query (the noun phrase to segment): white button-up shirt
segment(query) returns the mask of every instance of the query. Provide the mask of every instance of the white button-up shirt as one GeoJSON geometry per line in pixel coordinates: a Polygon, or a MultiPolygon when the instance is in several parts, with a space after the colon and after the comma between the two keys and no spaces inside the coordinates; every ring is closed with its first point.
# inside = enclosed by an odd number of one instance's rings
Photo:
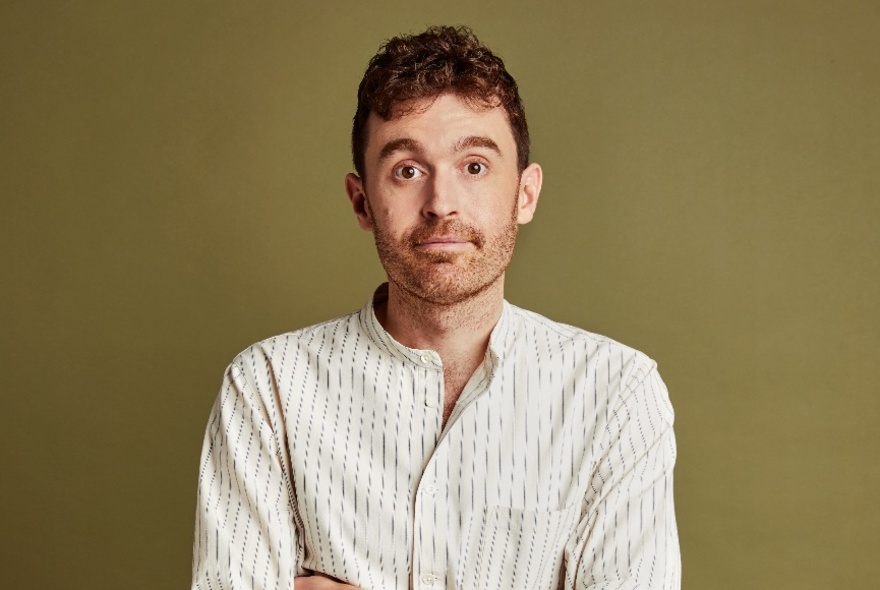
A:
{"type": "Polygon", "coordinates": [[[442,422],[444,388],[441,358],[434,351],[410,349],[395,341],[378,323],[371,302],[357,313],[260,342],[238,355],[228,369],[207,428],[199,479],[192,587],[200,589],[292,589],[294,576],[320,572],[367,590],[444,589],[679,589],[680,562],[672,492],[672,470],[675,459],[672,408],[654,362],[643,354],[604,337],[552,321],[506,302],[483,361],[464,389],[445,427],[442,422]]]}

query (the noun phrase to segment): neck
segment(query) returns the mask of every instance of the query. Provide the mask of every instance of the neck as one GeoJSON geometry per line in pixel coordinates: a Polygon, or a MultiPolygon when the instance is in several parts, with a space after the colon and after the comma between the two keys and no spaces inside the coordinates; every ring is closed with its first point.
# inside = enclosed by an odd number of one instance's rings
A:
{"type": "Polygon", "coordinates": [[[388,298],[386,302],[376,307],[376,315],[380,322],[393,338],[408,347],[418,349],[428,349],[436,351],[444,361],[478,365],[482,360],[492,330],[500,318],[503,307],[503,276],[481,292],[461,302],[450,304],[438,304],[418,298],[391,282],[388,286],[388,298]]]}
{"type": "Polygon", "coordinates": [[[485,290],[461,302],[452,304],[438,304],[418,298],[389,281],[387,301],[374,307],[377,319],[394,339],[410,348],[435,350],[443,362],[444,393],[443,424],[447,422],[466,384],[482,362],[486,352],[492,330],[497,323],[503,310],[503,274],[485,290]]]}

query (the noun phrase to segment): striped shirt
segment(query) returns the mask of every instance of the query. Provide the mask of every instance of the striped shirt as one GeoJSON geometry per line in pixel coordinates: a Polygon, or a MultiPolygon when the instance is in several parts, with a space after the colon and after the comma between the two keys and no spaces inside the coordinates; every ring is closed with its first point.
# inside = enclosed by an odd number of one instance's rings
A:
{"type": "Polygon", "coordinates": [[[192,589],[292,589],[294,576],[320,572],[367,590],[443,589],[679,589],[680,561],[672,491],[672,470],[676,455],[671,404],[654,362],[641,353],[609,339],[553,321],[505,302],[482,363],[465,387],[445,427],[442,420],[444,389],[441,359],[434,351],[410,349],[394,340],[377,321],[371,300],[357,313],[262,341],[237,356],[227,371],[207,427],[199,478],[192,589]]]}

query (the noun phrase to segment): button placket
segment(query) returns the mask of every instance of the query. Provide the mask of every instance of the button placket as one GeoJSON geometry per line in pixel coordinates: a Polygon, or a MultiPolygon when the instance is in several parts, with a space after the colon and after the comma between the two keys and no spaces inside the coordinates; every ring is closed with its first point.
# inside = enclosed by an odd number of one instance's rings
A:
{"type": "MultiPolygon", "coordinates": [[[[436,375],[437,370],[434,364],[434,360],[432,355],[426,352],[419,355],[419,360],[423,366],[427,369],[426,376],[430,381],[432,375],[436,375]]],[[[436,396],[432,396],[429,389],[426,388],[424,402],[425,407],[432,409],[439,408],[440,404],[436,396]]]]}
{"type": "Polygon", "coordinates": [[[448,563],[446,529],[444,523],[448,522],[449,508],[447,494],[447,482],[443,474],[447,473],[446,454],[442,449],[436,449],[425,468],[421,479],[416,488],[414,544],[413,563],[413,590],[420,589],[430,590],[447,587],[446,574],[448,563]]]}
{"type": "MultiPolygon", "coordinates": [[[[437,453],[439,449],[435,447],[423,471],[423,478],[416,488],[416,501],[414,519],[414,524],[412,585],[413,589],[433,590],[446,587],[445,572],[447,565],[447,545],[444,527],[439,525],[448,521],[446,499],[441,490],[445,490],[445,484],[442,480],[438,483],[437,453]]],[[[443,382],[441,362],[435,354],[428,351],[412,357],[416,365],[421,365],[420,370],[416,370],[422,382],[420,388],[416,392],[416,396],[421,396],[424,407],[429,408],[426,414],[429,423],[436,421],[437,435],[434,439],[435,444],[439,442],[441,425],[440,414],[435,408],[442,407],[443,393],[443,382]]],[[[439,471],[444,473],[448,470],[444,468],[439,471]]]]}

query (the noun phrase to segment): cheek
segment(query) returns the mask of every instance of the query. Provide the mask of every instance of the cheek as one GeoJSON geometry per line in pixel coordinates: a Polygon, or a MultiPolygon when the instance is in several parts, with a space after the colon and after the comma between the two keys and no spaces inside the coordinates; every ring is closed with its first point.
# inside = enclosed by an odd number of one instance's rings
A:
{"type": "Polygon", "coordinates": [[[389,209],[383,209],[378,211],[374,211],[373,224],[375,229],[387,236],[395,239],[399,239],[411,229],[399,215],[398,213],[389,209]]]}
{"type": "Polygon", "coordinates": [[[397,199],[384,199],[377,203],[372,203],[372,217],[374,224],[379,225],[387,232],[394,234],[402,234],[420,223],[420,211],[414,199],[406,199],[402,195],[397,199]]]}
{"type": "Polygon", "coordinates": [[[485,223],[487,226],[500,227],[508,225],[513,221],[515,222],[517,218],[519,210],[518,203],[518,194],[512,190],[508,190],[503,193],[505,197],[494,200],[492,203],[480,208],[477,212],[478,217],[481,223],[485,223]]]}

